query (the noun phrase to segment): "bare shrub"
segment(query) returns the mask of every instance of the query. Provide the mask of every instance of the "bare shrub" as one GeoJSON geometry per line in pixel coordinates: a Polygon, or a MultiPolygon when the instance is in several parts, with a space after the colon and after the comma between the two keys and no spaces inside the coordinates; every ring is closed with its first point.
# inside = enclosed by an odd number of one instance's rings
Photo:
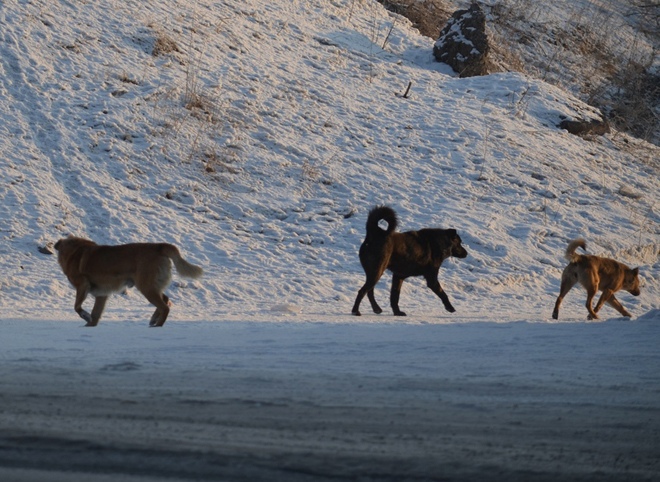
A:
{"type": "Polygon", "coordinates": [[[238,174],[241,170],[233,165],[238,161],[238,155],[234,152],[227,148],[223,149],[222,153],[218,153],[214,147],[211,147],[202,154],[202,159],[205,172],[209,173],[224,172],[232,174],[238,174]]]}
{"type": "Polygon", "coordinates": [[[136,85],[140,85],[139,81],[130,76],[127,72],[121,72],[123,73],[119,75],[119,79],[121,82],[136,85]]]}
{"type": "Polygon", "coordinates": [[[157,34],[152,52],[152,56],[156,57],[169,54],[175,52],[180,52],[180,51],[176,42],[163,32],[157,32],[157,34]]]}
{"type": "Polygon", "coordinates": [[[559,86],[578,95],[586,102],[598,108],[607,115],[612,126],[654,143],[660,143],[660,76],[651,69],[657,54],[658,44],[657,39],[653,51],[649,50],[648,41],[659,38],[660,26],[659,16],[660,8],[655,0],[632,0],[625,15],[618,17],[610,10],[577,4],[567,10],[563,23],[556,23],[544,18],[541,3],[530,0],[503,0],[490,6],[492,32],[502,41],[492,42],[496,47],[492,52],[495,62],[503,65],[506,70],[517,70],[559,86]],[[633,36],[623,37],[617,35],[620,29],[628,29],[637,33],[633,36]]]}
{"type": "MultiPolygon", "coordinates": [[[[617,24],[611,12],[576,5],[568,11],[565,25],[548,24],[544,16],[543,2],[531,0],[503,0],[483,7],[488,8],[492,19],[487,27],[491,43],[490,61],[494,67],[493,71],[518,71],[544,80],[579,94],[585,101],[605,112],[615,127],[651,142],[660,143],[660,74],[652,72],[651,66],[659,48],[656,43],[655,51],[650,54],[642,52],[635,43],[623,47],[616,39],[617,24]]],[[[377,0],[386,8],[409,19],[421,33],[436,40],[455,7],[455,3],[444,0],[377,0]]],[[[660,38],[660,6],[656,0],[631,0],[628,11],[624,17],[629,24],[635,25],[639,33],[655,39],[660,38]]]]}
{"type": "Polygon", "coordinates": [[[182,94],[182,99],[183,107],[191,112],[192,116],[205,123],[214,124],[218,123],[222,119],[220,101],[215,94],[204,87],[199,80],[197,70],[191,67],[187,72],[185,88],[182,94]]]}
{"type": "MultiPolygon", "coordinates": [[[[651,141],[658,135],[660,120],[660,76],[649,72],[645,67],[638,65],[631,65],[615,79],[619,90],[612,98],[610,116],[614,124],[621,130],[630,132],[637,137],[651,141]]],[[[660,141],[656,137],[655,142],[660,141]]]]}

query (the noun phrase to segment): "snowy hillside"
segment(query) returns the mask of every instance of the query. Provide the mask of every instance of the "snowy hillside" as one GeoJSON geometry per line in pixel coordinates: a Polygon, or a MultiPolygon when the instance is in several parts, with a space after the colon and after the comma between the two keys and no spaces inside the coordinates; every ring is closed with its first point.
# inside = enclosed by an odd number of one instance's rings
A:
{"type": "MultiPolygon", "coordinates": [[[[432,42],[373,0],[23,1],[0,2],[0,479],[15,482],[139,482],[208,480],[310,482],[327,480],[418,481],[658,481],[660,434],[660,238],[660,148],[616,132],[587,140],[556,128],[561,120],[591,118],[593,110],[561,89],[516,73],[461,80],[431,56],[432,42]],[[135,289],[111,299],[99,327],[88,330],[73,310],[74,292],[48,249],[69,232],[106,244],[164,240],[178,245],[188,260],[205,268],[205,277],[192,282],[176,276],[168,291],[173,307],[164,329],[147,329],[152,309],[135,289]],[[470,255],[444,262],[439,278],[457,312],[450,314],[420,278],[405,282],[400,303],[408,318],[372,314],[364,302],[360,319],[349,313],[364,276],[357,257],[368,212],[374,204],[390,204],[399,214],[401,231],[431,226],[457,229],[470,255]],[[641,267],[641,296],[618,295],[632,321],[605,305],[601,322],[586,322],[585,293],[577,288],[564,300],[558,324],[551,318],[568,241],[581,235],[591,251],[641,267]]],[[[390,274],[376,287],[376,299],[388,308],[390,274]]]]}
{"type": "MultiPolygon", "coordinates": [[[[637,317],[659,306],[659,148],[615,132],[592,140],[575,137],[555,127],[562,120],[592,117],[592,109],[559,89],[516,73],[461,80],[431,58],[432,40],[418,35],[404,18],[389,13],[375,1],[217,2],[116,2],[109,0],[93,3],[7,2],[0,9],[0,121],[1,183],[0,311],[4,316],[71,319],[72,291],[52,256],[40,254],[38,248],[72,232],[105,243],[166,240],[180,246],[188,259],[205,267],[207,276],[193,283],[176,278],[169,292],[175,304],[170,320],[269,319],[275,309],[329,316],[333,320],[347,315],[363,276],[357,257],[368,209],[376,203],[389,203],[400,215],[402,230],[431,226],[457,228],[471,256],[446,262],[439,276],[459,312],[449,317],[419,279],[405,284],[401,303],[416,319],[437,322],[488,318],[547,321],[557,292],[566,242],[582,235],[591,251],[640,267],[645,286],[639,299],[622,294],[623,303],[637,317]],[[410,81],[410,97],[401,97],[410,81]]],[[[128,299],[111,301],[104,320],[145,319],[147,308],[139,295],[129,292],[128,299]]],[[[574,293],[563,308],[564,319],[584,320],[583,295],[574,293]]],[[[389,275],[377,287],[377,297],[387,306],[389,275]]],[[[606,307],[605,317],[619,316],[606,307]]]]}

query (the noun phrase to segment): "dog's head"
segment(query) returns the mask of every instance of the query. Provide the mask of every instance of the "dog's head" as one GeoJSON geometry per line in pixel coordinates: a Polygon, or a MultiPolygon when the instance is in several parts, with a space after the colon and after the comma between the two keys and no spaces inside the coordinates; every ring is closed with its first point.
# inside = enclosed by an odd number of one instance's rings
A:
{"type": "Polygon", "coordinates": [[[66,238],[62,238],[57,241],[53,246],[56,251],[60,254],[64,254],[71,246],[78,244],[78,241],[82,239],[76,237],[71,234],[69,234],[66,238]]]}
{"type": "Polygon", "coordinates": [[[639,271],[639,267],[634,269],[627,269],[625,275],[624,280],[624,284],[623,288],[630,293],[635,296],[639,296],[641,292],[640,290],[639,271]]]}
{"type": "Polygon", "coordinates": [[[69,237],[59,239],[53,246],[58,254],[58,260],[61,264],[74,254],[79,248],[89,246],[94,246],[97,244],[92,241],[71,235],[67,236],[69,237]]]}
{"type": "Polygon", "coordinates": [[[462,245],[462,241],[460,237],[455,229],[450,229],[448,230],[451,242],[451,247],[450,256],[460,258],[465,258],[468,256],[468,252],[466,250],[462,245]]]}
{"type": "Polygon", "coordinates": [[[72,234],[68,234],[66,238],[60,238],[53,246],[57,251],[64,250],[69,245],[76,242],[76,240],[81,240],[82,238],[77,237],[72,234]]]}

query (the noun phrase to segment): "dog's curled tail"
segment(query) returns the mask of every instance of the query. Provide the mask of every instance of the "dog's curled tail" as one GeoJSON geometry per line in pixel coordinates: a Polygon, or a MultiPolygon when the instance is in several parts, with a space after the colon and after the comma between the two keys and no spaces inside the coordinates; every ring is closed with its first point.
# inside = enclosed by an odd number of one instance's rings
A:
{"type": "Polygon", "coordinates": [[[203,269],[188,262],[181,256],[180,252],[176,246],[169,244],[162,244],[162,250],[163,254],[170,258],[174,264],[179,275],[188,278],[196,279],[201,277],[203,274],[203,269]]]}
{"type": "Polygon", "coordinates": [[[579,257],[575,252],[578,247],[580,247],[584,250],[586,250],[586,243],[584,239],[580,238],[574,240],[569,243],[565,252],[565,258],[570,262],[576,262],[579,257]]]}
{"type": "Polygon", "coordinates": [[[367,237],[380,235],[386,237],[396,229],[398,223],[396,214],[394,210],[387,206],[377,206],[370,210],[366,224],[367,237]],[[380,225],[380,221],[384,221],[388,224],[386,229],[382,229],[380,225]]]}

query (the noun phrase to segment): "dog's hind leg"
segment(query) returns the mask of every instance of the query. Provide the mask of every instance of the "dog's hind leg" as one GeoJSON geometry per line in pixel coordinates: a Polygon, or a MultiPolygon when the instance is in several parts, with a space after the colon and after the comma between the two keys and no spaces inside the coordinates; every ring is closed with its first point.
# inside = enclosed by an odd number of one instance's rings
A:
{"type": "Polygon", "coordinates": [[[456,311],[450,302],[448,297],[446,293],[442,288],[437,278],[437,271],[432,275],[426,275],[427,286],[440,298],[443,303],[445,308],[448,312],[452,313],[456,311]]]}
{"type": "Polygon", "coordinates": [[[367,279],[364,285],[359,290],[354,304],[352,310],[352,314],[356,316],[360,316],[359,306],[365,295],[367,295],[372,307],[373,311],[378,314],[383,312],[380,307],[377,303],[374,296],[374,288],[377,283],[382,275],[382,271],[375,276],[371,276],[367,275],[367,279]]]}
{"type": "MultiPolygon", "coordinates": [[[[372,280],[367,279],[367,281],[359,290],[354,303],[351,313],[356,316],[360,316],[361,314],[359,310],[359,307],[365,295],[369,294],[370,302],[373,297],[373,301],[375,304],[375,299],[373,296],[373,290],[376,283],[371,281],[372,280]]],[[[373,302],[372,305],[373,308],[373,302]]]]}
{"type": "Polygon", "coordinates": [[[394,275],[393,276],[391,289],[390,296],[390,301],[391,307],[395,316],[406,316],[406,313],[400,310],[398,305],[400,293],[404,278],[394,275]]]}
{"type": "Polygon", "coordinates": [[[149,302],[155,306],[156,308],[150,320],[149,327],[161,327],[165,322],[169,314],[171,304],[167,296],[158,292],[150,292],[146,293],[143,293],[149,302]]]}
{"type": "Polygon", "coordinates": [[[619,312],[622,316],[626,317],[630,317],[632,316],[621,304],[615,297],[613,293],[612,295],[607,301],[607,303],[619,312]]]}
{"type": "MultiPolygon", "coordinates": [[[[157,324],[159,320],[161,315],[161,311],[157,308],[152,315],[150,319],[149,326],[152,327],[158,326],[157,324]]],[[[162,295],[168,306],[171,306],[171,303],[170,303],[168,298],[164,294],[162,295]]]]}
{"type": "Polygon", "coordinates": [[[366,284],[365,284],[359,290],[357,295],[353,306],[351,311],[353,315],[358,316],[362,315],[360,314],[359,307],[361,302],[365,295],[368,290],[368,288],[366,284]]]}
{"type": "Polygon", "coordinates": [[[552,318],[556,320],[558,317],[559,309],[563,299],[566,295],[574,286],[577,282],[577,276],[573,272],[569,272],[567,267],[562,274],[562,276],[559,296],[557,298],[554,309],[552,314],[552,318]]]}
{"type": "Polygon", "coordinates": [[[95,326],[97,325],[104,310],[108,297],[106,296],[97,296],[92,310],[91,317],[86,326],[95,326]]]}

